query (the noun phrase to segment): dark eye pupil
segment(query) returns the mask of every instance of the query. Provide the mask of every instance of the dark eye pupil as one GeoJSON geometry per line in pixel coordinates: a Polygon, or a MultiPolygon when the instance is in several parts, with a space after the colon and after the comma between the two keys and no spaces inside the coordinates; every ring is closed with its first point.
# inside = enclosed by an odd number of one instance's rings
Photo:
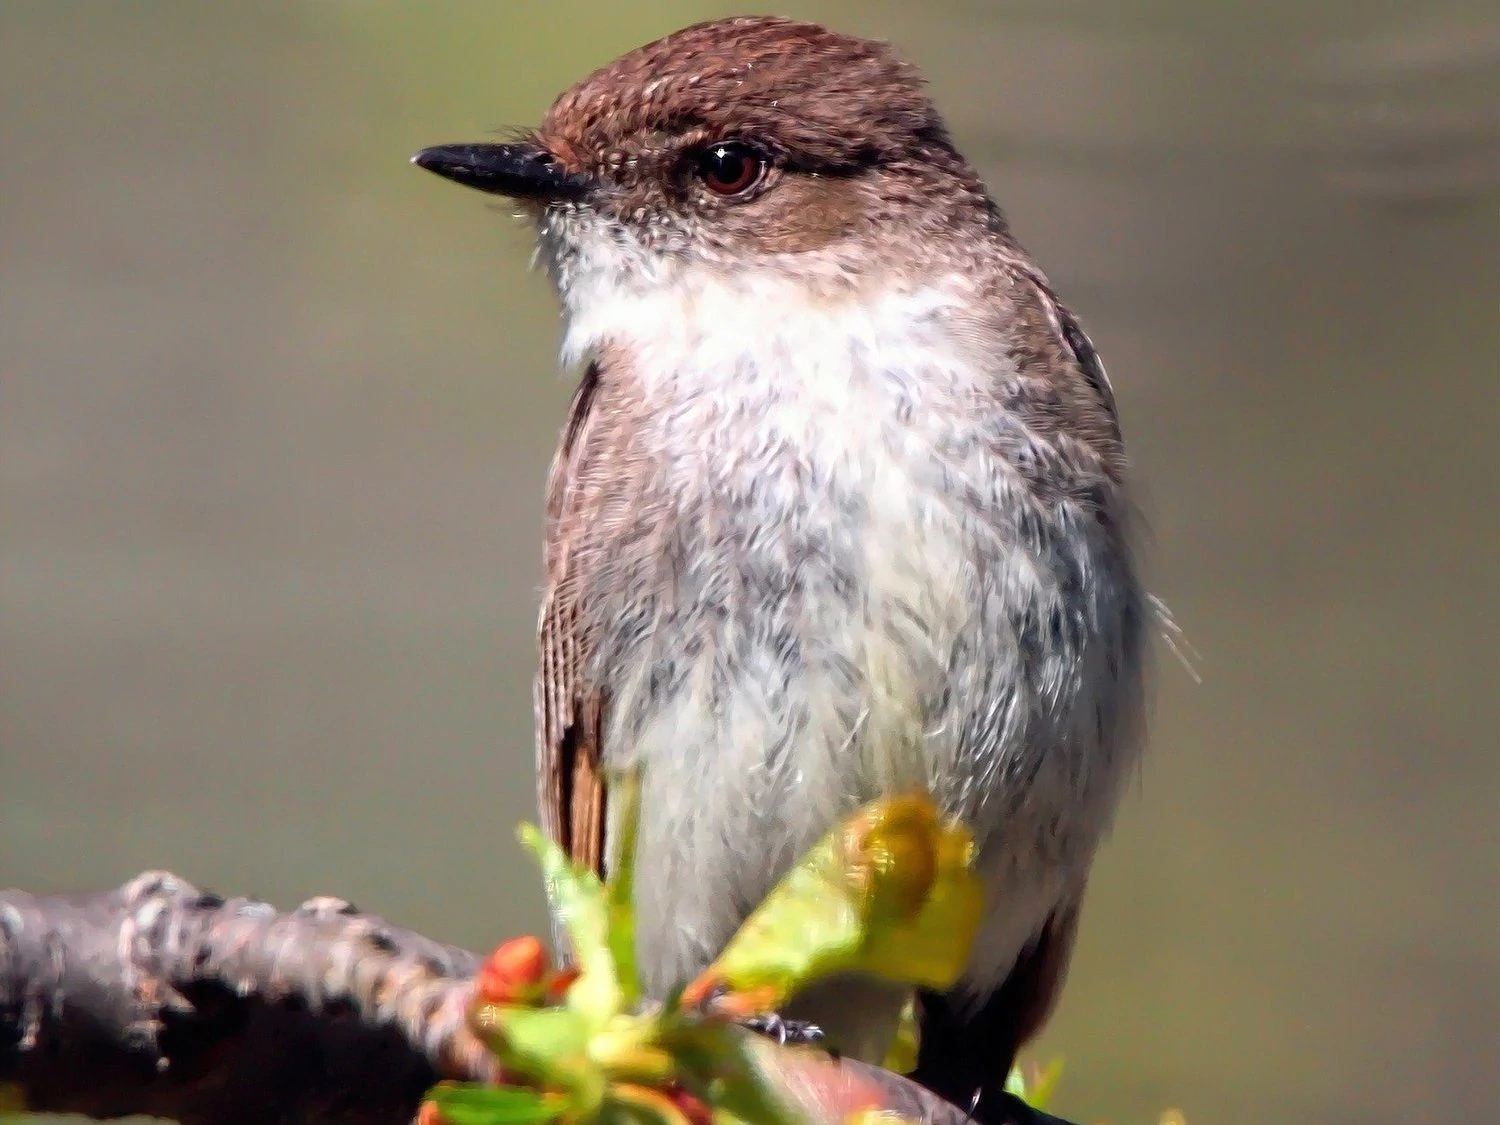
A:
{"type": "Polygon", "coordinates": [[[755,181],[761,170],[761,161],[758,155],[746,145],[730,142],[724,142],[708,148],[702,156],[701,174],[706,185],[717,194],[731,195],[743,191],[755,181]]]}
{"type": "Polygon", "coordinates": [[[714,172],[716,178],[722,181],[731,182],[739,180],[746,174],[748,159],[744,154],[732,151],[720,150],[714,154],[715,163],[714,172]]]}

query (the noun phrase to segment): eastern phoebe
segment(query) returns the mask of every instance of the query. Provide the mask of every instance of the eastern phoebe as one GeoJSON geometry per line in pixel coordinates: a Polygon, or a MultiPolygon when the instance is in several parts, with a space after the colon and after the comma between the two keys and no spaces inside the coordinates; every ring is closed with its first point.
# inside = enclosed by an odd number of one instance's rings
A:
{"type": "MultiPolygon", "coordinates": [[[[551,475],[537,690],[541,811],[546,830],[578,860],[601,868],[606,856],[606,766],[644,765],[637,899],[638,950],[647,990],[659,996],[704,968],[774,883],[842,814],[879,795],[920,788],[974,831],[989,901],[965,978],[950,996],[922,995],[919,1079],[961,1105],[1002,1084],[1016,1051],[1049,1016],[1064,976],[1091,861],[1141,753],[1143,644],[1150,612],[1133,557],[1125,461],[1112,390],[1095,351],[950,138],[916,70],[883,45],[785,19],[745,17],[700,24],[629,53],[564,93],[525,140],[428,148],[415,161],[443,177],[517,200],[539,229],[540,253],[564,307],[563,362],[582,374],[551,475]]],[[[869,980],[838,979],[799,997],[791,1014],[818,1023],[844,1051],[878,1060],[895,1025],[901,994],[869,980]]]]}

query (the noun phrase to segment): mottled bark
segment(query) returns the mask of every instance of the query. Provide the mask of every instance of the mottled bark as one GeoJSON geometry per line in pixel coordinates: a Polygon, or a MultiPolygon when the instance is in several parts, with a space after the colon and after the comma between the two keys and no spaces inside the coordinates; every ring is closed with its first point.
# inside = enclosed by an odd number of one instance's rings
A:
{"type": "MultiPolygon", "coordinates": [[[[108,893],[45,896],[0,891],[0,1105],[105,1118],[145,1113],[193,1125],[286,1122],[398,1125],[411,1120],[422,1094],[438,1077],[468,1079],[492,1077],[493,1062],[464,1024],[479,956],[405,931],[332,898],[313,899],[288,914],[247,898],[221,899],[164,872],[149,872],[108,893]]],[[[816,1118],[837,1123],[847,1103],[866,1104],[872,1090],[896,1113],[942,1125],[962,1125],[967,1115],[894,1074],[855,1064],[829,1062],[811,1051],[762,1051],[767,1071],[816,1118]]],[[[1015,1122],[1057,1122],[1015,1104],[1015,1122]]]]}

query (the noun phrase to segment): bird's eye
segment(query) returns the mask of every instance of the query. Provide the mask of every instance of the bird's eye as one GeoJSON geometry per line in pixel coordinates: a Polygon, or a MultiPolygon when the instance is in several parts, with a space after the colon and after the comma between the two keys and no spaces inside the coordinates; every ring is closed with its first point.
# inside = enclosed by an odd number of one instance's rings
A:
{"type": "Polygon", "coordinates": [[[707,188],[716,195],[730,197],[743,195],[758,184],[767,170],[768,162],[764,154],[751,145],[736,141],[726,141],[713,144],[702,150],[697,157],[696,173],[707,188]]]}

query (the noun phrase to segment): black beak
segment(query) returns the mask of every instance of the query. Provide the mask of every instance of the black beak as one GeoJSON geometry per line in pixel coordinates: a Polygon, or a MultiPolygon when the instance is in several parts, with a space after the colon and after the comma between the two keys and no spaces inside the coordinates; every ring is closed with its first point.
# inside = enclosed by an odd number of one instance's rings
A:
{"type": "Polygon", "coordinates": [[[490,193],[545,202],[579,199],[593,185],[589,177],[569,172],[546,150],[533,143],[493,144],[444,144],[424,149],[411,158],[413,163],[452,181],[490,193]]]}

